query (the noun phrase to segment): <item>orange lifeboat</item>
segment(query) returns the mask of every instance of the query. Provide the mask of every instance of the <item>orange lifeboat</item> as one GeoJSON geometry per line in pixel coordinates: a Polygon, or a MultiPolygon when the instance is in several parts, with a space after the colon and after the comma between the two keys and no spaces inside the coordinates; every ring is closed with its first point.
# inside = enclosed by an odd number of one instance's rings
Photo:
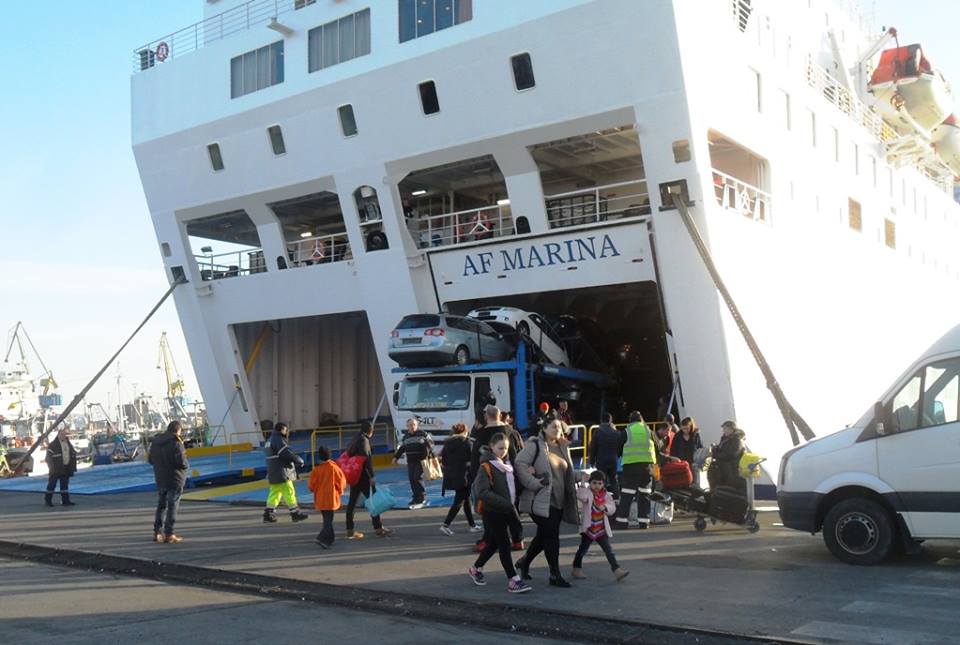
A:
{"type": "Polygon", "coordinates": [[[882,51],[878,65],[871,77],[867,88],[878,99],[875,107],[881,114],[901,135],[920,134],[927,137],[934,128],[943,123],[953,109],[954,99],[949,85],[940,72],[934,68],[924,55],[919,43],[882,51]]]}

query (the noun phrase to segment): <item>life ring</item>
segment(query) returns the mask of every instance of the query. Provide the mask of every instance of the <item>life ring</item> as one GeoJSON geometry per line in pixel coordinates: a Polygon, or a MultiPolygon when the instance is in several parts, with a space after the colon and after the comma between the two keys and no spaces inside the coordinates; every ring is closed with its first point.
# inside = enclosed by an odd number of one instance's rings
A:
{"type": "Polygon", "coordinates": [[[169,57],[170,51],[169,45],[165,41],[161,41],[157,46],[155,53],[156,59],[161,62],[165,61],[169,57]]]}

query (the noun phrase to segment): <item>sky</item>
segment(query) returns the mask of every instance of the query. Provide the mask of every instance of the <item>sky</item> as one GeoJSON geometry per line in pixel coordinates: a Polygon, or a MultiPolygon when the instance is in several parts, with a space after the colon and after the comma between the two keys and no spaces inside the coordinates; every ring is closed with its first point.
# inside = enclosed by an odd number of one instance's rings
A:
{"type": "MultiPolygon", "coordinates": [[[[135,47],[196,22],[202,18],[203,0],[51,0],[7,2],[0,26],[0,74],[4,89],[0,103],[0,332],[2,338],[21,319],[47,366],[53,371],[66,401],[71,399],[115,351],[168,287],[130,144],[130,77],[135,47]]],[[[928,55],[960,91],[960,46],[954,36],[960,20],[960,3],[949,0],[864,0],[860,6],[878,27],[897,26],[902,45],[921,41],[928,55]]],[[[189,397],[200,397],[173,303],[170,299],[119,358],[120,391],[128,401],[135,391],[161,395],[164,389],[162,372],[156,369],[159,337],[166,330],[189,397]]],[[[88,402],[116,403],[118,369],[114,366],[87,397],[88,402]]]]}

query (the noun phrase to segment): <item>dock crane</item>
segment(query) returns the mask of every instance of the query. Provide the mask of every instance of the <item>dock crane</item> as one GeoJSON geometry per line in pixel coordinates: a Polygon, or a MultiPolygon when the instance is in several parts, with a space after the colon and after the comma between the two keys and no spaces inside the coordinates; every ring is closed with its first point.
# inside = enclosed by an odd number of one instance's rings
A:
{"type": "Polygon", "coordinates": [[[167,333],[163,331],[159,343],[159,352],[157,364],[157,368],[164,371],[166,383],[166,400],[169,411],[169,418],[183,420],[187,419],[188,415],[183,407],[183,394],[185,386],[183,381],[174,361],[167,337],[167,333]]]}

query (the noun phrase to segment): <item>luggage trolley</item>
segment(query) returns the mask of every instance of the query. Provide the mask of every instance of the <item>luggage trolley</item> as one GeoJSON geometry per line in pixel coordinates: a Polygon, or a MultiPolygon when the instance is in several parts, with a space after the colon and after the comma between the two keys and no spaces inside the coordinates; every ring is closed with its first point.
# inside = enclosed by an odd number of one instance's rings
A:
{"type": "Polygon", "coordinates": [[[708,520],[714,525],[718,522],[728,523],[744,526],[750,533],[757,533],[760,529],[754,504],[754,492],[753,479],[759,477],[761,464],[766,459],[748,451],[741,458],[739,465],[742,487],[718,486],[708,491],[693,487],[669,490],[675,505],[682,510],[695,513],[694,528],[699,533],[706,529],[708,520]]]}

